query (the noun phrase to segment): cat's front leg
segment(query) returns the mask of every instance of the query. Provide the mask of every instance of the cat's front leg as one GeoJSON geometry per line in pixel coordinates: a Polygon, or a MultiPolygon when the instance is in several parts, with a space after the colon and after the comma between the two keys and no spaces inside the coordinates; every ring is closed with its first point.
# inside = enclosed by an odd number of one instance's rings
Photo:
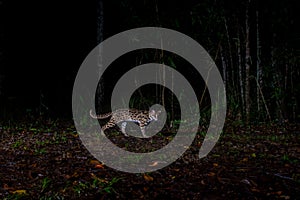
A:
{"type": "Polygon", "coordinates": [[[121,131],[124,135],[128,137],[128,134],[126,132],[126,128],[127,122],[123,122],[121,125],[121,131]]]}
{"type": "Polygon", "coordinates": [[[146,138],[147,138],[146,134],[145,133],[145,126],[141,126],[143,127],[140,127],[142,134],[143,137],[146,138]]]}

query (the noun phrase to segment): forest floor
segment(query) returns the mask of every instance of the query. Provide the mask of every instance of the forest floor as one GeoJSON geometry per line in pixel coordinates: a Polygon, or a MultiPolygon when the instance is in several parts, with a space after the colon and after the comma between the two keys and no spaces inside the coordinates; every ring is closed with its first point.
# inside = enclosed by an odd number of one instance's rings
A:
{"type": "MultiPolygon", "coordinates": [[[[204,138],[204,134],[199,133],[190,147],[180,158],[165,168],[149,173],[127,173],[115,170],[96,160],[83,145],[76,131],[72,121],[56,120],[26,120],[16,123],[0,124],[0,135],[1,139],[0,154],[0,199],[116,199],[201,199],[205,200],[214,199],[300,199],[300,124],[290,124],[281,126],[264,124],[247,129],[239,124],[229,123],[225,126],[224,131],[216,145],[206,158],[198,159],[198,153],[204,138]]],[[[136,151],[142,151],[160,148],[171,140],[174,134],[163,133],[152,139],[156,141],[151,143],[131,137],[125,137],[112,128],[109,138],[117,142],[118,146],[125,149],[134,147],[136,151]]]]}

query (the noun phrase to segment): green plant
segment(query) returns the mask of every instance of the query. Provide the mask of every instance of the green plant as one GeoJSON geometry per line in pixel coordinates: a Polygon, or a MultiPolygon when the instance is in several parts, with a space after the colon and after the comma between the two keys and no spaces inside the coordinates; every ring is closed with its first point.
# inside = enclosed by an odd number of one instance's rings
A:
{"type": "Polygon", "coordinates": [[[299,160],[295,158],[294,159],[289,156],[290,155],[284,154],[282,157],[282,159],[283,161],[291,163],[291,164],[295,164],[299,162],[299,160]]]}
{"type": "Polygon", "coordinates": [[[3,200],[19,200],[25,198],[23,197],[27,195],[26,194],[22,194],[14,193],[16,194],[11,194],[4,198],[3,200]]]}
{"type": "Polygon", "coordinates": [[[22,141],[18,140],[12,145],[13,148],[17,148],[21,146],[23,143],[22,141]]]}
{"type": "Polygon", "coordinates": [[[99,188],[97,187],[101,188],[100,191],[102,193],[106,193],[110,194],[112,193],[116,193],[115,189],[113,187],[114,184],[116,183],[121,179],[113,177],[112,180],[108,181],[104,179],[100,179],[95,177],[94,178],[92,185],[95,188],[99,188]]]}
{"type": "Polygon", "coordinates": [[[73,190],[80,196],[83,190],[87,189],[88,187],[88,185],[87,184],[80,181],[80,182],[77,183],[77,184],[73,186],[73,190]]]}
{"type": "Polygon", "coordinates": [[[38,141],[37,139],[36,144],[40,146],[46,145],[44,144],[47,142],[43,141],[38,141]]]}
{"type": "Polygon", "coordinates": [[[57,194],[49,196],[43,196],[38,199],[40,200],[64,200],[64,197],[62,197],[57,194]]]}
{"type": "Polygon", "coordinates": [[[46,178],[42,179],[41,184],[41,192],[42,192],[49,187],[50,183],[51,183],[51,179],[47,178],[49,177],[44,177],[46,178]]]}
{"type": "Polygon", "coordinates": [[[48,153],[47,152],[45,148],[42,148],[38,149],[40,148],[35,148],[34,152],[36,156],[37,155],[48,153]]]}

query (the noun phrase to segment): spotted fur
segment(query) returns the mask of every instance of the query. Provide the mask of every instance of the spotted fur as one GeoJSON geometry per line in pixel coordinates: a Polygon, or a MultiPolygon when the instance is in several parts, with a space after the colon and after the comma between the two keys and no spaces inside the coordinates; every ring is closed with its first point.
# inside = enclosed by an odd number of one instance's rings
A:
{"type": "Polygon", "coordinates": [[[107,118],[111,116],[110,120],[105,125],[101,127],[103,131],[107,129],[115,126],[116,124],[121,123],[121,129],[122,133],[126,136],[128,136],[125,129],[126,129],[127,122],[137,122],[141,130],[143,137],[147,137],[145,134],[145,127],[152,121],[157,121],[158,119],[158,115],[162,112],[153,110],[149,111],[133,109],[119,109],[114,112],[114,116],[112,112],[111,112],[104,114],[97,115],[93,114],[92,110],[90,110],[90,116],[95,119],[103,119],[107,118]]]}

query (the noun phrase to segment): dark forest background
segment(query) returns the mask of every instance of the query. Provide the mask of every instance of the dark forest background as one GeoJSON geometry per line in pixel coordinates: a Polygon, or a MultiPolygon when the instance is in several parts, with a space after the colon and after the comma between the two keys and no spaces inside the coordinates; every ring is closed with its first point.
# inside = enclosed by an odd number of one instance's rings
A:
{"type": "MultiPolygon", "coordinates": [[[[62,0],[42,1],[0,0],[0,133],[1,137],[0,154],[0,199],[274,199],[299,199],[300,195],[300,80],[300,63],[299,0],[188,0],[184,1],[166,0],[62,0]],[[169,28],[186,34],[203,46],[215,62],[226,85],[227,103],[227,117],[220,138],[216,133],[208,134],[207,130],[218,130],[215,124],[209,122],[211,110],[219,107],[210,105],[210,98],[205,85],[206,77],[199,76],[196,71],[184,58],[159,49],[144,49],[130,52],[115,60],[103,74],[103,78],[99,81],[95,102],[96,114],[110,111],[110,95],[118,79],[133,67],[150,62],[163,63],[179,71],[189,81],[196,93],[200,107],[201,119],[197,128],[188,130],[195,125],[180,118],[179,103],[170,90],[156,85],[146,85],[136,90],[129,106],[140,109],[148,109],[154,102],[164,105],[168,114],[164,128],[151,138],[125,137],[117,126],[105,130],[105,135],[117,148],[109,149],[110,145],[96,144],[97,140],[88,143],[84,132],[75,129],[80,125],[84,125],[90,134],[97,122],[89,124],[88,108],[78,106],[78,110],[87,112],[80,123],[74,124],[72,113],[72,89],[77,72],[88,53],[102,41],[125,30],[148,26],[169,28]],[[161,169],[144,173],[143,169],[166,165],[163,159],[172,154],[167,153],[157,160],[155,156],[144,159],[138,155],[120,157],[114,164],[128,159],[134,165],[142,158],[145,165],[135,169],[142,173],[128,173],[117,169],[93,154],[90,148],[95,144],[97,154],[110,153],[115,159],[120,150],[139,153],[148,153],[160,150],[167,145],[170,151],[184,148],[185,153],[176,155],[176,161],[161,169]],[[182,135],[177,134],[181,124],[187,125],[182,132],[194,137],[192,144],[181,146],[182,135]],[[206,157],[198,158],[209,147],[215,146],[206,157]]],[[[162,67],[156,78],[164,80],[164,67],[162,67]]],[[[101,126],[109,119],[98,122],[101,126]]],[[[188,111],[197,107],[191,104],[188,111]]]]}
{"type": "MultiPolygon", "coordinates": [[[[122,31],[145,26],[163,27],[176,30],[190,36],[201,44],[209,53],[216,63],[226,84],[229,118],[246,122],[278,122],[299,121],[300,116],[299,109],[300,104],[299,59],[300,34],[299,29],[299,0],[265,0],[261,1],[255,0],[230,1],[220,0],[193,0],[189,1],[151,0],[135,1],[131,0],[111,1],[94,0],[90,1],[16,1],[0,0],[0,7],[0,107],[0,119],[17,119],[28,115],[33,116],[72,117],[71,106],[72,89],[77,71],[84,59],[93,48],[103,40],[122,31]]],[[[112,77],[117,77],[127,70],[126,66],[138,65],[142,62],[152,61],[163,62],[180,68],[181,61],[174,55],[165,54],[163,59],[160,51],[154,52],[141,52],[151,58],[146,59],[132,54],[116,62],[113,69],[106,73],[104,80],[104,91],[109,91],[112,83],[105,81],[112,77]]],[[[203,81],[199,76],[200,100],[202,94],[205,89],[203,81]]],[[[196,86],[198,80],[191,78],[196,86]]]]}

